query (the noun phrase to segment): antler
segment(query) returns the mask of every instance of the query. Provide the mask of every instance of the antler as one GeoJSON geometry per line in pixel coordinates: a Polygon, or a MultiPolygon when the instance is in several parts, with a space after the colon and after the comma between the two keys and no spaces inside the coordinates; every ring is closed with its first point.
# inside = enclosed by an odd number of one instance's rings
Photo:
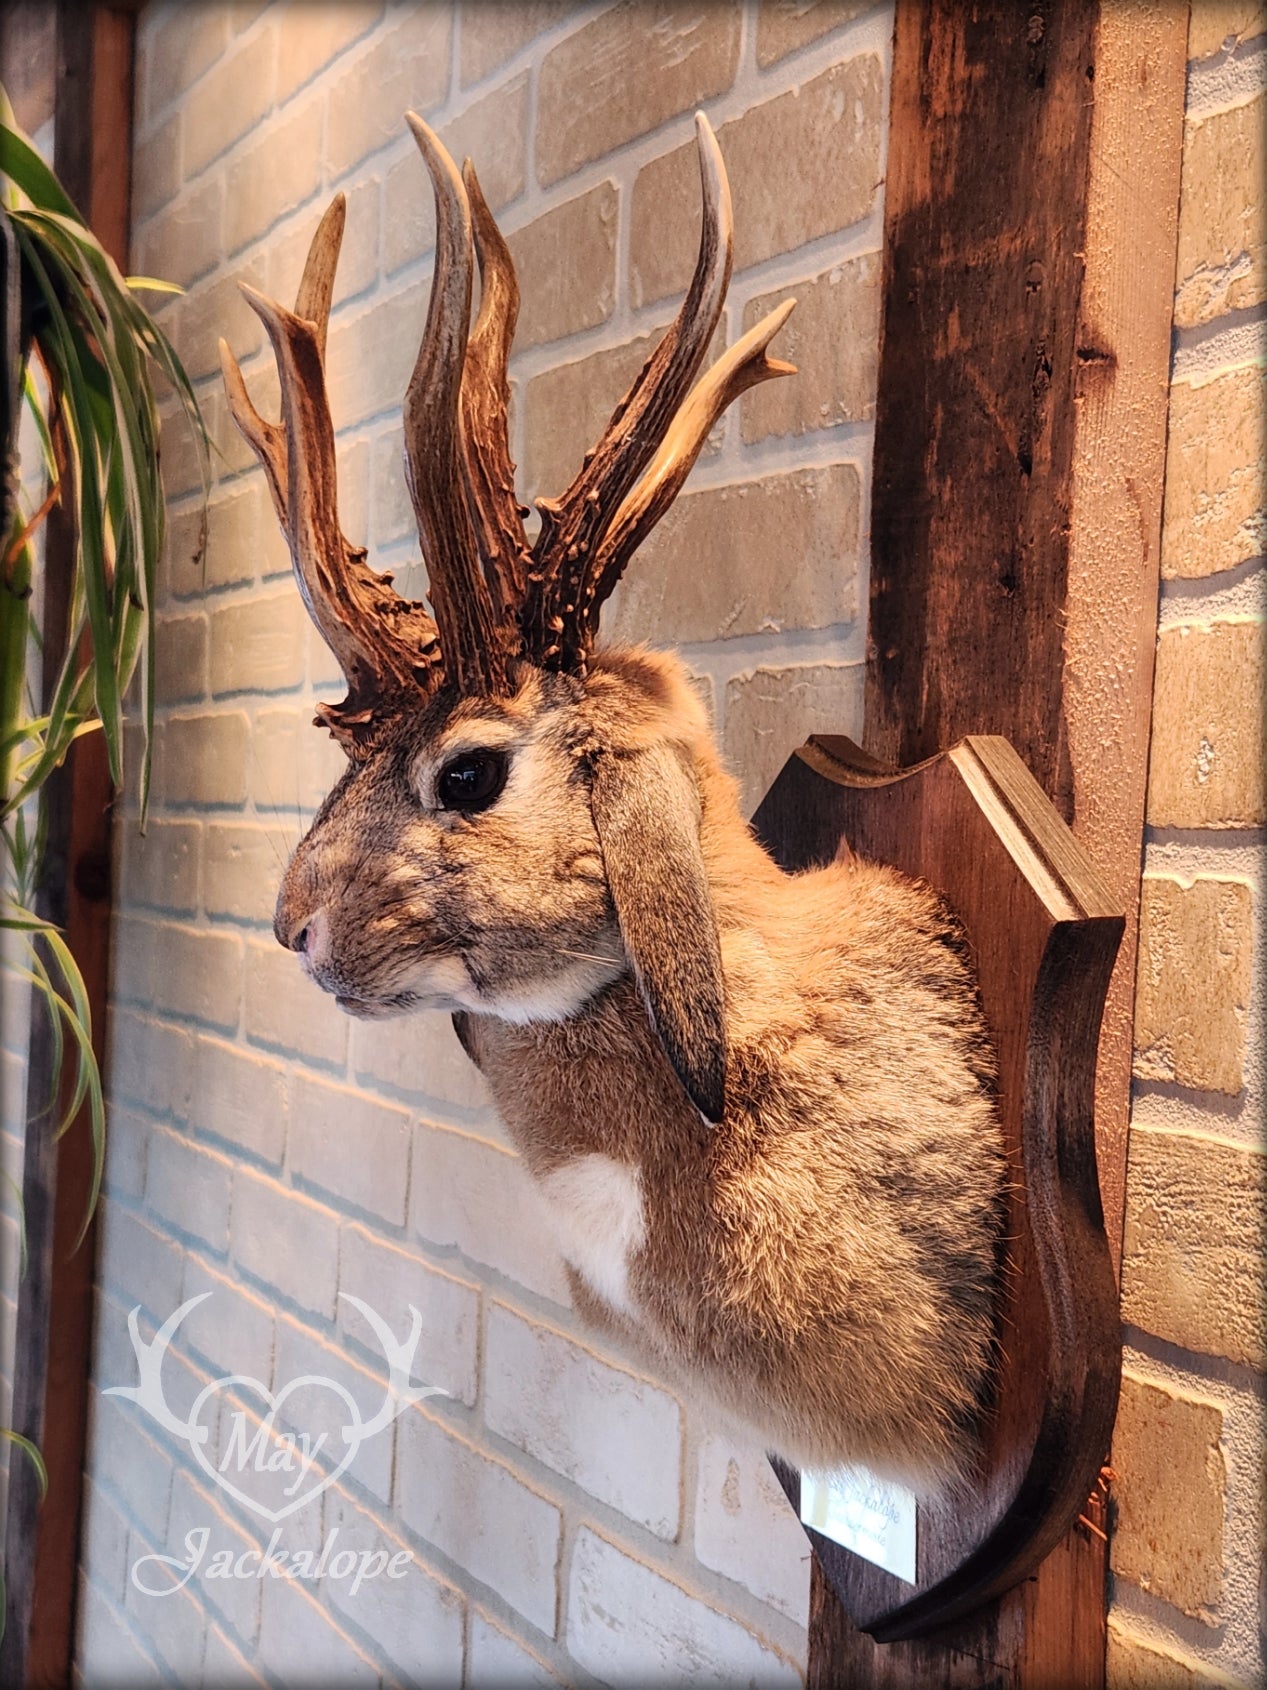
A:
{"type": "Polygon", "coordinates": [[[791,372],[793,366],[766,357],[767,345],[793,306],[790,300],[752,329],[693,387],[724,305],[733,258],[730,192],[717,142],[703,113],[695,117],[704,211],[698,258],[685,302],[566,492],[540,501],[541,533],[529,549],[509,451],[507,361],[520,301],[513,263],[468,160],[462,176],[432,130],[413,113],[406,116],[434,185],[437,225],[434,273],[426,324],[404,405],[407,476],[427,566],[434,622],[421,605],[402,599],[338,529],[334,441],[324,377],[326,333],[345,214],[342,194],[332,203],[314,236],[293,313],[244,286],[243,293],[266,327],[276,358],[282,394],[282,422],[265,421],[250,401],[239,367],[222,340],[221,355],[231,413],[263,465],[308,610],[347,678],[348,697],[318,713],[354,757],[366,754],[377,723],[411,697],[432,692],[447,678],[463,694],[508,695],[514,658],[584,675],[601,608],[635,550],[675,498],[715,421],[735,398],[757,382],[791,372]],[[475,256],[483,283],[479,316],[469,330],[475,256]]]}
{"type": "Polygon", "coordinates": [[[376,719],[403,695],[432,690],[439,682],[440,651],[435,624],[422,607],[395,594],[388,577],[368,568],[365,550],[348,542],[339,528],[334,438],[325,386],[324,353],[334,274],[344,225],[344,198],[339,194],[324,216],[311,245],[293,313],[242,283],[242,293],[263,322],[274,350],[281,388],[282,424],[266,422],[251,403],[238,365],[224,340],[220,342],[222,368],[233,419],[262,462],[278,517],[289,544],[295,575],[309,613],[340,665],[349,687],[342,704],[319,706],[318,716],[354,756],[362,753],[376,719]]]}
{"type": "Polygon", "coordinates": [[[603,537],[639,479],[665,443],[703,359],[722,310],[731,272],[733,223],[730,192],[719,148],[707,117],[697,113],[696,128],[704,211],[699,252],[691,284],[679,314],[641,371],[573,483],[559,498],[537,500],[543,523],[534,551],[522,622],[527,652],[546,666],[584,672],[594,631],[594,611],[613,585],[631,552],[670,503],[721,409],[746,386],[786,368],[749,360],[750,344],[720,382],[714,382],[674,432],[670,458],[681,470],[656,477],[664,496],[647,497],[639,523],[623,526],[623,544],[602,549],[603,537]],[[701,418],[710,418],[698,440],[694,437],[701,418]]]}
{"type": "MultiPolygon", "coordinates": [[[[509,693],[505,646],[496,636],[492,601],[482,573],[474,524],[466,501],[468,464],[460,396],[468,355],[467,345],[473,270],[472,214],[463,183],[450,157],[429,127],[412,112],[406,117],[433,180],[437,225],[433,281],[425,332],[403,406],[408,480],[429,576],[429,596],[434,609],[446,662],[461,693],[509,693]]],[[[477,348],[475,362],[481,376],[483,348],[477,348]]]]}

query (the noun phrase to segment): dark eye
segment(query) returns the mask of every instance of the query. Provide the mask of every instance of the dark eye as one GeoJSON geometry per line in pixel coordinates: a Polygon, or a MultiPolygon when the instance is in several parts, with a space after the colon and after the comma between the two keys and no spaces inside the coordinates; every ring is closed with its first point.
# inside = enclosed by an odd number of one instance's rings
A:
{"type": "Polygon", "coordinates": [[[442,768],[437,781],[437,795],[442,806],[448,810],[477,812],[490,806],[500,795],[505,786],[508,772],[508,757],[500,751],[474,751],[458,755],[442,768]]]}

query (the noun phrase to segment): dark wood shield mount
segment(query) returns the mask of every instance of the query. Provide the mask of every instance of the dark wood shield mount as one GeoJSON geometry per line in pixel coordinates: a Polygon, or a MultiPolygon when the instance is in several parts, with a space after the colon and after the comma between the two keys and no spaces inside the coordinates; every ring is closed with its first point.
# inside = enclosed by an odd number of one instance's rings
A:
{"type": "MultiPolygon", "coordinates": [[[[1117,1290],[1104,1226],[1097,1173],[1093,1102],[1096,1053],[1104,997],[1124,924],[1083,850],[1006,739],[975,735],[922,764],[893,773],[845,738],[813,738],[788,761],[753,819],[758,836],[786,870],[827,864],[843,851],[885,862],[936,887],[952,905],[972,945],[983,1005],[998,1057],[1000,1110],[1010,1170],[1006,1256],[998,1320],[998,1360],[980,1473],[968,1497],[916,1513],[915,1583],[908,1583],[807,1527],[816,1555],[852,1621],[881,1643],[922,1636],[964,1616],[1027,1577],[1077,1520],[1107,1455],[1118,1396],[1121,1348],[1117,1290]]],[[[776,1460],[775,1470],[799,1515],[801,1475],[776,1460]]]]}

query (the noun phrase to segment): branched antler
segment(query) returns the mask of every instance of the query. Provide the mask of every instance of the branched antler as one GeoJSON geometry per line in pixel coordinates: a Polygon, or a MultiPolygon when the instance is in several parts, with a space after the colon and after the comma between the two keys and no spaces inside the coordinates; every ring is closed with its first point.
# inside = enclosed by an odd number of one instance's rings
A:
{"type": "Polygon", "coordinates": [[[263,419],[250,401],[238,364],[223,339],[219,350],[233,420],[260,458],[291,554],[295,575],[309,613],[343,670],[349,694],[340,705],[320,705],[318,715],[352,755],[362,754],[386,703],[431,688],[438,682],[441,657],[436,625],[422,607],[396,595],[387,577],[368,568],[365,550],[348,542],[339,529],[334,439],[325,387],[324,356],[334,274],[344,225],[344,197],[338,196],[321,222],[312,242],[293,313],[243,284],[242,293],[263,322],[274,351],[281,388],[282,424],[263,419]]]}
{"type": "Polygon", "coordinates": [[[365,753],[384,717],[447,681],[463,694],[509,694],[516,660],[584,675],[596,634],[598,613],[636,549],[675,498],[717,418],[748,387],[793,369],[767,356],[767,346],[793,307],[790,300],[752,329],[693,387],[723,307],[732,264],[732,211],[720,150],[705,116],[696,119],[704,213],[698,258],[685,302],[569,487],[560,497],[538,499],[542,525],[535,546],[528,547],[509,448],[507,363],[520,301],[513,263],[468,160],[461,175],[430,127],[410,113],[406,117],[432,179],[437,213],[436,257],[426,326],[404,405],[407,474],[436,617],[396,594],[338,529],[333,429],[325,391],[324,354],[335,267],[344,224],[344,198],[337,196],[316,232],[293,313],[243,287],[269,333],[282,385],[282,422],[270,424],[253,407],[234,357],[221,342],[225,382],[234,419],[260,458],[309,611],[348,679],[348,698],[319,714],[353,756],[365,753]],[[473,332],[470,323],[474,264],[478,256],[482,301],[473,332]]]}

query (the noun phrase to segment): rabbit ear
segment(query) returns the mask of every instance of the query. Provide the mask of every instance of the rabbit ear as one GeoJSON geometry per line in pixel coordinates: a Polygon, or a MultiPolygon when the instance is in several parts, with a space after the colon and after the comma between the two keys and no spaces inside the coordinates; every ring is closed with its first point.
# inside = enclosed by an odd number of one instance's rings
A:
{"type": "Polygon", "coordinates": [[[715,915],[700,845],[700,800],[696,781],[681,757],[665,745],[633,753],[601,753],[593,759],[592,812],[623,941],[653,1025],[673,1067],[693,1103],[710,1123],[720,1122],[724,1109],[726,1055],[723,976],[715,915]]]}

